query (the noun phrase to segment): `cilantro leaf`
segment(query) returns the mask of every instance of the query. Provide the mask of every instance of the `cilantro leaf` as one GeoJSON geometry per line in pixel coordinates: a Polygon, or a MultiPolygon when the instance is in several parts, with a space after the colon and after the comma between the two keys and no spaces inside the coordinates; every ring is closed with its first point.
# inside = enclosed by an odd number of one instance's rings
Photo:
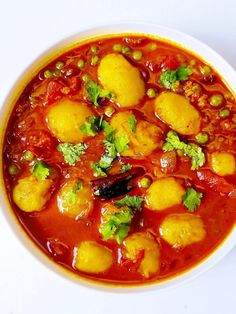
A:
{"type": "Polygon", "coordinates": [[[107,240],[113,236],[114,236],[118,244],[122,243],[123,239],[125,238],[129,231],[131,222],[133,217],[133,213],[131,209],[127,207],[122,211],[118,211],[108,215],[108,220],[105,224],[101,226],[99,230],[103,237],[103,240],[107,240]]]}
{"type": "Polygon", "coordinates": [[[191,158],[191,164],[192,162],[191,170],[195,170],[204,165],[205,161],[205,155],[203,152],[201,147],[196,144],[192,143],[188,144],[180,140],[177,134],[173,131],[169,131],[167,134],[166,141],[163,146],[163,150],[166,151],[178,150],[182,150],[184,154],[191,158]]]}
{"type": "Polygon", "coordinates": [[[180,66],[175,70],[169,70],[169,69],[163,72],[160,77],[160,81],[163,86],[167,89],[171,89],[173,85],[176,81],[184,81],[188,79],[188,76],[192,74],[192,72],[188,67],[184,66],[180,66]]]}
{"type": "Polygon", "coordinates": [[[96,116],[91,116],[86,119],[87,121],[83,124],[80,127],[81,132],[82,132],[89,136],[93,136],[97,135],[100,130],[102,129],[103,118],[102,116],[94,117],[96,116]]]}
{"type": "Polygon", "coordinates": [[[106,169],[102,169],[99,164],[99,162],[95,163],[93,163],[92,166],[93,172],[94,170],[94,175],[98,177],[106,176],[106,169]]]}
{"type": "Polygon", "coordinates": [[[70,192],[69,190],[67,194],[66,192],[65,198],[67,202],[68,202],[70,206],[71,205],[75,204],[78,198],[77,193],[77,191],[83,189],[83,184],[81,180],[77,180],[75,185],[71,190],[70,192]]]}
{"type": "Polygon", "coordinates": [[[163,72],[160,77],[160,81],[163,86],[167,89],[171,89],[172,84],[176,82],[177,80],[177,76],[176,71],[171,70],[167,70],[163,72]]]}
{"type": "Polygon", "coordinates": [[[176,71],[177,75],[177,79],[181,81],[184,81],[188,79],[188,76],[192,74],[192,70],[185,66],[182,66],[178,67],[176,71]]]}
{"type": "Polygon", "coordinates": [[[105,120],[103,120],[102,123],[102,129],[104,130],[106,139],[108,140],[112,140],[115,133],[116,133],[116,129],[115,131],[112,126],[105,120]]]}
{"type": "Polygon", "coordinates": [[[98,84],[93,81],[89,81],[86,87],[87,92],[90,100],[96,107],[99,107],[98,99],[101,98],[113,98],[114,96],[112,93],[106,90],[101,88],[98,84]]]}
{"type": "Polygon", "coordinates": [[[75,194],[78,190],[82,190],[83,188],[83,182],[81,180],[77,180],[76,183],[76,184],[73,188],[72,190],[75,194]]]}
{"type": "Polygon", "coordinates": [[[76,162],[80,160],[80,157],[85,151],[88,147],[88,145],[83,143],[78,144],[62,143],[64,144],[60,144],[57,146],[57,150],[63,153],[63,155],[65,162],[69,164],[70,166],[74,166],[76,163],[76,162]]]}
{"type": "Polygon", "coordinates": [[[122,164],[121,171],[121,173],[124,173],[132,169],[132,165],[128,163],[129,164],[122,164]]]}
{"type": "Polygon", "coordinates": [[[40,180],[44,180],[49,176],[50,172],[50,168],[47,164],[40,160],[41,161],[36,161],[33,166],[32,165],[31,172],[40,180]]]}
{"type": "Polygon", "coordinates": [[[118,137],[113,139],[113,142],[118,153],[120,153],[128,149],[128,146],[129,140],[128,136],[121,136],[123,137],[118,137]]]}
{"type": "Polygon", "coordinates": [[[130,126],[131,131],[134,133],[136,131],[136,127],[137,121],[134,115],[133,114],[131,115],[130,116],[128,120],[128,122],[130,126]]]}
{"type": "Polygon", "coordinates": [[[99,230],[103,237],[103,240],[107,240],[112,237],[114,237],[118,244],[121,244],[123,240],[127,235],[130,229],[130,225],[132,220],[134,216],[134,210],[137,209],[140,211],[143,200],[143,198],[138,196],[127,196],[119,200],[114,203],[115,206],[121,209],[109,214],[108,213],[108,218],[107,222],[103,225],[101,225],[99,230]]]}
{"type": "Polygon", "coordinates": [[[130,196],[128,195],[123,198],[119,200],[114,203],[116,207],[121,208],[119,207],[127,206],[134,209],[135,208],[139,210],[141,210],[141,206],[144,199],[143,197],[137,196],[130,196]]]}
{"type": "Polygon", "coordinates": [[[127,236],[130,229],[130,225],[126,224],[120,224],[116,231],[115,236],[115,238],[118,244],[121,244],[122,243],[124,238],[127,236]]]}
{"type": "Polygon", "coordinates": [[[191,188],[188,188],[186,192],[183,197],[183,205],[187,208],[189,212],[194,212],[196,209],[201,203],[201,199],[203,196],[203,194],[202,193],[198,193],[195,189],[191,188]]]}
{"type": "Polygon", "coordinates": [[[117,154],[115,146],[113,143],[107,140],[105,140],[103,141],[105,148],[105,153],[103,154],[98,162],[93,164],[92,167],[96,176],[104,176],[106,175],[106,171],[110,168],[114,159],[116,158],[117,154]]]}

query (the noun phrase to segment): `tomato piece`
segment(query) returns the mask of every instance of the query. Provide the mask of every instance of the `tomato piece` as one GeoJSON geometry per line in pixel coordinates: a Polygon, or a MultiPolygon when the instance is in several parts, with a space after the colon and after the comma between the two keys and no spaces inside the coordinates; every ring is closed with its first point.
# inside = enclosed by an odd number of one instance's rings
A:
{"type": "Polygon", "coordinates": [[[167,70],[167,69],[171,70],[175,70],[179,67],[180,63],[177,60],[175,56],[168,55],[170,56],[166,56],[165,60],[162,62],[161,67],[163,70],[167,70]]]}
{"type": "Polygon", "coordinates": [[[62,88],[66,86],[62,81],[50,81],[48,84],[46,92],[45,99],[46,104],[50,104],[56,101],[57,100],[61,97],[62,97],[63,93],[61,92],[62,88]]]}
{"type": "Polygon", "coordinates": [[[179,61],[178,61],[174,55],[167,55],[169,56],[163,55],[158,55],[154,60],[148,61],[147,65],[150,70],[155,73],[161,70],[176,70],[180,65],[179,61]]]}
{"type": "Polygon", "coordinates": [[[31,150],[37,157],[45,159],[45,158],[49,158],[52,154],[52,152],[56,150],[57,142],[57,140],[53,138],[52,137],[48,131],[42,130],[32,130],[26,139],[26,144],[29,150],[31,150]]]}
{"type": "Polygon", "coordinates": [[[228,195],[229,197],[236,198],[236,186],[227,182],[225,179],[213,173],[209,170],[200,170],[202,171],[197,171],[197,176],[200,181],[207,187],[208,187],[213,190],[213,191],[224,195],[228,195]]]}

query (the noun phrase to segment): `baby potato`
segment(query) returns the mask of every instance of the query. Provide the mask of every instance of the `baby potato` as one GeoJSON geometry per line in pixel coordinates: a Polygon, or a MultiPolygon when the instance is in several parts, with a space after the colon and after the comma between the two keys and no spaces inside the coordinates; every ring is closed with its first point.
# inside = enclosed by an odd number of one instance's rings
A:
{"type": "Polygon", "coordinates": [[[129,138],[128,150],[121,153],[121,155],[126,156],[146,156],[148,155],[157,148],[162,146],[162,130],[157,126],[153,124],[146,121],[140,120],[142,121],[137,121],[135,132],[132,132],[129,122],[129,119],[132,113],[128,111],[120,112],[114,115],[111,120],[111,126],[116,130],[115,137],[119,137],[126,136],[129,138]]]}
{"type": "Polygon", "coordinates": [[[64,184],[59,191],[57,199],[58,208],[61,213],[67,216],[77,218],[86,218],[93,208],[93,199],[92,192],[89,186],[84,183],[81,188],[76,190],[77,180],[71,179],[64,184]]]}
{"type": "Polygon", "coordinates": [[[226,152],[215,152],[211,154],[210,158],[210,162],[211,168],[213,171],[214,172],[220,176],[222,176],[231,175],[235,173],[236,164],[235,162],[235,158],[233,154],[226,152]]]}
{"type": "Polygon", "coordinates": [[[167,123],[171,128],[179,133],[184,135],[188,135],[197,134],[200,129],[201,118],[199,113],[190,103],[184,96],[177,94],[173,92],[163,92],[155,99],[155,112],[158,117],[163,121],[167,123]]]}
{"type": "Polygon", "coordinates": [[[205,228],[201,218],[189,213],[184,214],[171,214],[166,217],[162,222],[160,228],[160,233],[163,239],[171,245],[176,248],[182,248],[196,242],[198,242],[204,239],[206,235],[205,228]]]}
{"type": "Polygon", "coordinates": [[[153,182],[146,192],[146,196],[145,196],[147,207],[151,210],[155,210],[160,211],[175,205],[183,203],[182,202],[182,198],[185,192],[185,191],[181,184],[175,179],[171,177],[167,177],[169,178],[163,178],[153,182]]]}
{"type": "Polygon", "coordinates": [[[85,122],[87,117],[93,115],[92,111],[88,108],[86,104],[81,103],[67,99],[63,99],[58,102],[50,107],[46,118],[49,128],[53,135],[63,142],[78,143],[82,141],[86,136],[86,134],[82,133],[79,127],[85,122]]]}
{"type": "Polygon", "coordinates": [[[75,252],[74,261],[74,267],[81,271],[89,273],[101,273],[106,271],[112,266],[113,262],[113,254],[111,250],[104,246],[94,241],[84,241],[74,251],[75,252]]]}
{"type": "Polygon", "coordinates": [[[19,179],[17,183],[13,189],[13,199],[16,205],[23,211],[27,212],[40,211],[49,199],[50,197],[50,189],[52,185],[52,180],[48,179],[42,180],[38,180],[34,175],[30,175],[21,179],[19,179]]]}
{"type": "Polygon", "coordinates": [[[145,93],[145,86],[138,69],[133,66],[120,54],[113,53],[109,54],[102,58],[98,68],[98,76],[101,83],[104,88],[114,93],[116,97],[115,100],[120,107],[131,107],[137,105],[143,97],[145,93]]]}
{"type": "Polygon", "coordinates": [[[144,254],[139,267],[138,270],[139,273],[146,278],[148,278],[152,275],[158,273],[160,269],[160,254],[159,247],[153,236],[147,232],[137,232],[127,237],[124,242],[125,252],[125,257],[134,261],[143,250],[144,254]]]}

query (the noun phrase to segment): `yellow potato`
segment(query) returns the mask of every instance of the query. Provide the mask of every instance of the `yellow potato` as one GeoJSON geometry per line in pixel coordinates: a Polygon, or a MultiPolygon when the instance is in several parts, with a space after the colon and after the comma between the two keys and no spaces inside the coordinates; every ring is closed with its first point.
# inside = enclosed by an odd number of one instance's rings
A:
{"type": "Polygon", "coordinates": [[[140,274],[146,278],[148,278],[152,275],[158,273],[160,269],[160,254],[159,247],[153,236],[147,232],[137,232],[127,237],[124,242],[125,252],[125,257],[129,259],[133,260],[137,259],[139,254],[143,252],[143,257],[139,266],[138,271],[140,274]]]}
{"type": "Polygon", "coordinates": [[[80,218],[86,218],[93,208],[93,199],[92,192],[89,186],[85,184],[83,184],[82,188],[75,191],[72,189],[75,189],[77,180],[70,180],[64,184],[60,190],[58,194],[57,201],[58,207],[61,213],[67,216],[71,217],[80,218]]]}
{"type": "Polygon", "coordinates": [[[143,97],[145,93],[145,86],[140,74],[139,70],[133,66],[120,54],[113,53],[109,54],[102,58],[98,68],[98,76],[101,83],[104,88],[114,93],[116,97],[115,100],[120,107],[131,107],[137,105],[143,97]]]}
{"type": "Polygon", "coordinates": [[[21,179],[19,179],[16,185],[13,190],[13,199],[16,205],[23,211],[27,212],[40,211],[49,199],[50,197],[50,188],[53,182],[49,179],[42,180],[38,180],[34,175],[30,175],[21,179]]]}
{"type": "Polygon", "coordinates": [[[74,251],[75,252],[74,261],[74,267],[81,271],[89,273],[101,273],[106,271],[112,266],[113,262],[113,254],[111,250],[104,246],[94,241],[84,241],[74,251]]]}
{"type": "Polygon", "coordinates": [[[172,206],[183,203],[182,202],[182,198],[185,192],[184,188],[182,186],[178,181],[171,177],[167,177],[169,178],[163,178],[153,182],[146,192],[146,198],[145,196],[147,207],[152,210],[163,210],[172,206]]]}
{"type": "Polygon", "coordinates": [[[176,248],[181,248],[196,242],[198,242],[204,239],[206,235],[205,227],[200,217],[196,216],[193,214],[185,213],[187,214],[171,214],[166,217],[161,224],[160,229],[160,233],[163,239],[171,245],[176,248]]]}
{"type": "Polygon", "coordinates": [[[235,173],[236,164],[235,162],[235,158],[233,154],[225,152],[214,152],[216,153],[212,153],[210,157],[210,164],[213,171],[214,172],[220,176],[231,175],[235,173]]]}
{"type": "Polygon", "coordinates": [[[81,103],[67,99],[63,99],[58,102],[50,107],[46,117],[49,128],[53,135],[63,142],[78,143],[82,141],[86,136],[86,134],[82,133],[79,127],[85,122],[87,117],[93,115],[92,111],[88,108],[86,104],[79,102],[81,103]]]}
{"type": "Polygon", "coordinates": [[[126,136],[129,138],[129,149],[121,153],[121,155],[126,156],[146,156],[148,155],[157,148],[162,146],[162,130],[157,126],[153,124],[146,121],[141,120],[141,121],[137,120],[136,128],[135,132],[132,132],[129,122],[129,119],[133,112],[126,111],[124,112],[120,112],[114,115],[111,120],[111,125],[116,131],[115,136],[116,138],[126,136]]]}
{"type": "Polygon", "coordinates": [[[184,96],[177,94],[173,92],[163,92],[156,98],[155,103],[155,112],[158,117],[163,121],[168,124],[171,128],[179,133],[184,135],[188,135],[197,134],[200,129],[201,118],[199,113],[190,103],[184,96]]]}

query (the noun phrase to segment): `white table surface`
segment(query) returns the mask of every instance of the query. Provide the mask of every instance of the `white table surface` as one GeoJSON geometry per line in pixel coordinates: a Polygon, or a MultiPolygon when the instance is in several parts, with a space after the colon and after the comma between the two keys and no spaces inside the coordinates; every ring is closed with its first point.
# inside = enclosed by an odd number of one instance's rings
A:
{"type": "MultiPolygon", "coordinates": [[[[15,80],[26,66],[42,51],[49,45],[92,24],[124,20],[132,21],[139,20],[158,23],[184,31],[208,44],[225,57],[236,70],[236,4],[234,0],[215,1],[209,0],[152,0],[137,0],[133,1],[123,0],[110,1],[106,0],[59,0],[55,1],[45,0],[32,1],[22,0],[0,0],[0,105],[15,80]]],[[[220,314],[224,313],[231,314],[236,314],[236,248],[211,270],[192,281],[174,289],[135,295],[107,294],[82,288],[64,280],[44,267],[25,249],[16,240],[2,216],[0,210],[0,314],[81,314],[91,313],[96,314],[147,313],[202,314],[209,313],[220,314]]]]}

